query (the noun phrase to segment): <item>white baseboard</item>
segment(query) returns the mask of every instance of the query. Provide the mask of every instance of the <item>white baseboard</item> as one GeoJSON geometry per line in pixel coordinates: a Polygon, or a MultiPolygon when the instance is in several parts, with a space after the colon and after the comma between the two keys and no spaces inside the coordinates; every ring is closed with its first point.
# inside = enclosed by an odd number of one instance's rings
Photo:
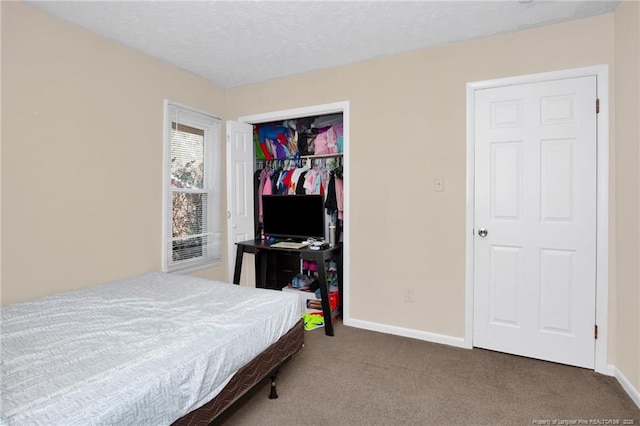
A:
{"type": "Polygon", "coordinates": [[[607,364],[606,367],[607,368],[603,371],[600,371],[596,370],[596,372],[606,375],[611,376],[615,376],[615,372],[616,370],[615,366],[611,364],[607,364]]]}
{"type": "Polygon", "coordinates": [[[623,388],[640,409],[640,392],[636,389],[634,387],[631,383],[617,367],[613,366],[614,370],[614,377],[616,378],[623,388]]]}
{"type": "Polygon", "coordinates": [[[354,319],[346,319],[342,322],[348,326],[389,334],[397,335],[435,343],[443,344],[462,348],[466,348],[464,338],[460,338],[446,335],[421,331],[367,321],[354,319]]]}

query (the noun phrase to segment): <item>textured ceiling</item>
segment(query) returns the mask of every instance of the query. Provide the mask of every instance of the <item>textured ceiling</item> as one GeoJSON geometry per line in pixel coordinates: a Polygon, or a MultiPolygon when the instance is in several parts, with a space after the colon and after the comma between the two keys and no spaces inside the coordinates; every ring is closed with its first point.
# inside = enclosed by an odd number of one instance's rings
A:
{"type": "Polygon", "coordinates": [[[203,77],[224,87],[233,87],[290,75],[448,43],[613,12],[619,0],[554,1],[528,0],[482,1],[324,1],[28,1],[33,5],[64,19],[203,77]]]}

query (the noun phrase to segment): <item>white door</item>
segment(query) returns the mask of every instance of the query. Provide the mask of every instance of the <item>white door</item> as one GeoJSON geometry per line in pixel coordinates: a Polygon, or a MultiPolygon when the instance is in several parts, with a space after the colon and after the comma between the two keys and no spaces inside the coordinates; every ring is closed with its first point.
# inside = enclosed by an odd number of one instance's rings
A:
{"type": "Polygon", "coordinates": [[[253,126],[245,123],[231,121],[227,121],[226,126],[227,148],[227,182],[228,254],[228,281],[232,282],[235,263],[236,251],[235,242],[252,239],[254,235],[253,178],[254,169],[253,134],[253,126]]]}
{"type": "Polygon", "coordinates": [[[590,76],[479,90],[475,92],[474,307],[473,346],[593,369],[595,359],[596,191],[596,76],[590,76]]]}

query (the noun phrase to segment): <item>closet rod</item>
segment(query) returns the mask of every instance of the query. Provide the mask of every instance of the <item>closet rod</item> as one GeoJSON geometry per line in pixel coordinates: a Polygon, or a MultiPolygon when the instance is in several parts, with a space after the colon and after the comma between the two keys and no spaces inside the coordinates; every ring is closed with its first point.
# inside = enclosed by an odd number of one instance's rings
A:
{"type": "Polygon", "coordinates": [[[330,158],[334,158],[343,157],[343,153],[329,153],[331,154],[305,155],[301,155],[297,157],[275,158],[268,160],[264,159],[256,160],[259,161],[277,161],[303,159],[313,159],[330,158]]]}

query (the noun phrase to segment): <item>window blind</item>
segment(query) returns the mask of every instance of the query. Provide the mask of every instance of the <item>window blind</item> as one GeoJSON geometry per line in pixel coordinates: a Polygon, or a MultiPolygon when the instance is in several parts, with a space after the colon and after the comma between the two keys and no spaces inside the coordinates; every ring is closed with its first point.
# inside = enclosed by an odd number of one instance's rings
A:
{"type": "Polygon", "coordinates": [[[169,103],[167,107],[167,141],[165,148],[168,152],[166,191],[165,214],[165,271],[179,271],[206,266],[215,266],[221,259],[220,133],[221,124],[219,118],[182,106],[169,103]]]}

